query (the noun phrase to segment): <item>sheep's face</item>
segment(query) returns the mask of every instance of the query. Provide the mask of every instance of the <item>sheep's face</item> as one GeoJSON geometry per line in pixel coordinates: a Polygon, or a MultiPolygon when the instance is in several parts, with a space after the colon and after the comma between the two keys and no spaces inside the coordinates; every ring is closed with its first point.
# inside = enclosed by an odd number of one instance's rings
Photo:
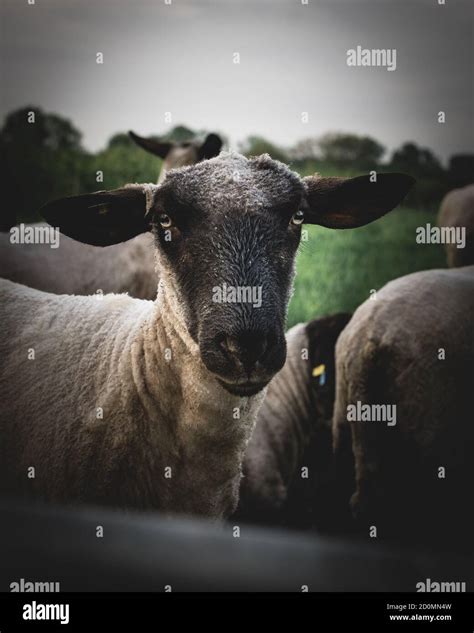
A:
{"type": "Polygon", "coordinates": [[[413,177],[402,174],[374,174],[352,178],[322,178],[316,175],[301,179],[284,165],[265,155],[251,160],[237,154],[224,154],[193,166],[170,171],[162,185],[131,185],[117,190],[103,191],[52,201],[40,209],[43,217],[69,237],[96,246],[106,246],[119,243],[152,229],[156,239],[162,275],[175,290],[190,335],[198,343],[203,363],[227,390],[241,396],[251,395],[261,390],[284,364],[286,353],[284,334],[285,317],[293,279],[295,254],[300,240],[302,221],[338,229],[354,228],[370,223],[397,206],[414,183],[413,177]]]}
{"type": "Polygon", "coordinates": [[[294,261],[301,234],[302,213],[300,209],[304,190],[301,180],[285,166],[266,157],[250,160],[238,155],[228,155],[185,169],[169,173],[165,182],[158,190],[153,205],[153,228],[161,255],[160,260],[174,282],[185,312],[184,317],[191,336],[199,344],[202,361],[227,390],[238,395],[251,395],[261,390],[284,364],[286,353],[284,326],[294,271],[294,261]]]}
{"type": "Polygon", "coordinates": [[[163,162],[158,182],[162,183],[168,171],[172,169],[193,165],[199,162],[198,151],[198,147],[194,144],[190,142],[173,145],[167,154],[163,162]]]}

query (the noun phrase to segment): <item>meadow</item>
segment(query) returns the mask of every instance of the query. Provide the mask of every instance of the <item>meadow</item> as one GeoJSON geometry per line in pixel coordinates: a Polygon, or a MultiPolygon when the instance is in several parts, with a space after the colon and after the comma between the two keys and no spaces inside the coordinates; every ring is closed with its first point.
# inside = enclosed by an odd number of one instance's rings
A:
{"type": "Polygon", "coordinates": [[[294,295],[290,303],[288,327],[303,321],[340,311],[352,311],[368,298],[372,289],[378,290],[389,281],[415,271],[446,267],[446,259],[442,247],[438,245],[417,244],[415,240],[416,227],[429,223],[434,224],[437,216],[432,212],[405,208],[397,209],[370,225],[353,230],[333,230],[310,225],[308,240],[301,244],[297,260],[297,272],[294,295]]]}

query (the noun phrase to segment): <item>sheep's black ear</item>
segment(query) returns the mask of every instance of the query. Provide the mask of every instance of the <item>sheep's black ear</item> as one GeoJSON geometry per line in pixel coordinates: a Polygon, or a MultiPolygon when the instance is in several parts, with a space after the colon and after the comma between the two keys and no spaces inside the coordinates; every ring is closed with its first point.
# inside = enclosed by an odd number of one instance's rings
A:
{"type": "Polygon", "coordinates": [[[306,331],[308,339],[308,344],[310,364],[313,368],[321,364],[323,364],[332,371],[332,375],[334,375],[334,356],[337,339],[352,317],[352,313],[336,313],[331,315],[309,321],[306,325],[306,331]]]}
{"type": "Polygon", "coordinates": [[[150,229],[149,218],[145,217],[147,210],[147,190],[145,186],[138,185],[115,190],[98,192],[55,200],[44,205],[40,210],[42,217],[51,225],[59,228],[62,233],[78,241],[95,246],[107,246],[126,241],[150,229]]]}
{"type": "Polygon", "coordinates": [[[335,350],[337,339],[352,317],[351,313],[337,313],[332,315],[313,320],[306,324],[306,332],[308,341],[309,359],[308,369],[309,377],[309,382],[317,400],[318,411],[327,419],[332,419],[336,380],[335,363],[335,350]]]}
{"type": "Polygon", "coordinates": [[[401,173],[377,173],[376,181],[372,182],[370,176],[366,175],[353,178],[323,178],[316,176],[307,177],[303,179],[307,189],[306,200],[305,218],[306,222],[332,228],[342,229],[359,227],[367,224],[386,214],[400,203],[414,184],[415,179],[408,175],[401,173]]]}
{"type": "Polygon", "coordinates": [[[157,140],[159,139],[141,137],[137,135],[132,131],[129,131],[129,135],[132,140],[139,146],[149,152],[163,159],[165,158],[173,146],[172,142],[163,141],[157,140]]]}
{"type": "Polygon", "coordinates": [[[222,140],[217,134],[209,133],[203,143],[198,149],[198,160],[200,161],[212,158],[216,156],[220,153],[222,146],[222,140]]]}

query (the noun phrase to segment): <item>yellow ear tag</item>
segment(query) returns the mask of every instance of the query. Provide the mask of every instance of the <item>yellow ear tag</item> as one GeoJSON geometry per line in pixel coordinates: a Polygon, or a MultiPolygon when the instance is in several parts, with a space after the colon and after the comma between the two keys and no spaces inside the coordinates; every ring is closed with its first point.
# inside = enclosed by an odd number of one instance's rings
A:
{"type": "Polygon", "coordinates": [[[325,374],[325,364],[320,364],[320,365],[312,369],[312,376],[315,377],[321,376],[324,372],[325,374]]]}
{"type": "Polygon", "coordinates": [[[319,386],[324,386],[326,381],[325,364],[322,364],[312,369],[312,376],[315,377],[319,377],[319,386]]]}

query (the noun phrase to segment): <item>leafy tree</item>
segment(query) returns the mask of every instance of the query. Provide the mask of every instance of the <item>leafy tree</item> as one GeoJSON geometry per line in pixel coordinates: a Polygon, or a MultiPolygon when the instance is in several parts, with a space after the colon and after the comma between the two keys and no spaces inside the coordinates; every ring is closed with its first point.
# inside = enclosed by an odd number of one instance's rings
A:
{"type": "Polygon", "coordinates": [[[124,147],[129,148],[136,147],[136,144],[132,140],[128,134],[129,133],[117,133],[110,138],[107,145],[106,149],[110,149],[116,147],[124,147]]]}
{"type": "Polygon", "coordinates": [[[84,191],[91,191],[101,189],[110,189],[120,187],[127,183],[136,182],[156,182],[161,168],[162,161],[157,157],[146,152],[131,141],[129,143],[125,142],[126,133],[113,136],[107,147],[91,158],[90,163],[87,164],[87,171],[83,174],[82,183],[84,191]]]}
{"type": "Polygon", "coordinates": [[[443,169],[439,160],[429,149],[420,147],[411,141],[403,144],[400,148],[394,151],[390,163],[390,168],[399,171],[403,171],[412,175],[426,178],[439,176],[443,174],[443,169]]]}
{"type": "Polygon", "coordinates": [[[53,151],[82,151],[81,144],[81,134],[70,121],[55,114],[45,114],[41,109],[34,106],[28,106],[8,113],[0,133],[3,142],[9,145],[27,144],[38,149],[45,149],[53,151]],[[29,113],[34,113],[34,122],[29,122],[29,113]]]}
{"type": "Polygon", "coordinates": [[[320,145],[319,139],[315,138],[306,138],[299,141],[290,149],[288,153],[290,158],[297,161],[312,160],[317,160],[320,156],[320,145]]]}
{"type": "Polygon", "coordinates": [[[288,155],[280,148],[262,137],[256,136],[250,136],[241,144],[240,149],[245,156],[258,156],[267,152],[273,159],[288,163],[288,155]]]}
{"type": "Polygon", "coordinates": [[[196,132],[187,127],[182,125],[178,125],[173,128],[168,132],[160,138],[170,141],[180,142],[192,140],[196,136],[196,132]]]}
{"type": "Polygon", "coordinates": [[[338,133],[329,133],[320,138],[319,145],[321,152],[321,159],[333,165],[343,168],[347,168],[354,167],[360,170],[363,170],[377,167],[385,151],[384,147],[372,138],[367,136],[359,136],[354,134],[338,133]]]}
{"type": "Polygon", "coordinates": [[[86,156],[81,146],[81,134],[70,121],[55,114],[49,114],[34,106],[28,106],[12,112],[7,116],[0,132],[0,169],[4,193],[4,213],[2,223],[3,229],[17,220],[37,219],[37,211],[41,205],[51,198],[74,194],[80,192],[80,178],[82,166],[86,156]],[[31,114],[34,113],[34,121],[31,114]]]}
{"type": "Polygon", "coordinates": [[[450,158],[449,165],[449,179],[451,187],[462,187],[468,184],[474,183],[474,154],[461,154],[459,155],[454,155],[450,158]]]}

